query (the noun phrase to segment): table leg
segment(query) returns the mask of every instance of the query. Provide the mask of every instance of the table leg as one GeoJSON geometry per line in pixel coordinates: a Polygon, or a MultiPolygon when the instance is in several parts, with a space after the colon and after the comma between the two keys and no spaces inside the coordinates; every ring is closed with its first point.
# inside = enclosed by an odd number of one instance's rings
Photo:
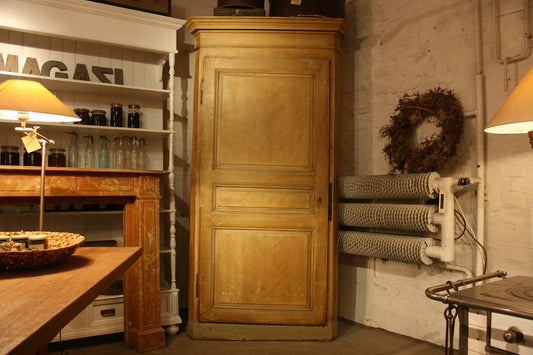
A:
{"type": "Polygon", "coordinates": [[[468,348],[469,326],[469,307],[458,306],[459,328],[459,355],[468,355],[468,348]]]}

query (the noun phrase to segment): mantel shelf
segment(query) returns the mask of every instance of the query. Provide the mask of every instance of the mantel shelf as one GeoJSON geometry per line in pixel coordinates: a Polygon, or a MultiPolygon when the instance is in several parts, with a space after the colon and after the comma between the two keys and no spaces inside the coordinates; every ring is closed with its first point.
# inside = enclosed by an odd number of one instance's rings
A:
{"type": "MultiPolygon", "coordinates": [[[[126,176],[137,175],[157,175],[161,176],[169,174],[167,170],[147,170],[125,169],[114,169],[92,168],[57,167],[46,167],[46,173],[55,173],[63,175],[87,175],[106,176],[122,175],[126,176]]],[[[21,174],[40,174],[41,170],[41,167],[25,166],[16,166],[0,165],[0,174],[4,173],[21,174]]]]}

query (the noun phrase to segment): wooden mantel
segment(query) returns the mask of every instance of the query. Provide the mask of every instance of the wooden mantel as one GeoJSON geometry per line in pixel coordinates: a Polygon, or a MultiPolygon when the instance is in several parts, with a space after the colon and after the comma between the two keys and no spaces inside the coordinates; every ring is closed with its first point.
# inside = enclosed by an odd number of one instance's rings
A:
{"type": "MultiPolygon", "coordinates": [[[[159,236],[160,176],[167,173],[159,171],[64,168],[46,168],[45,203],[124,203],[124,247],[142,247],[142,256],[124,273],[124,293],[125,337],[126,345],[142,352],[165,347],[165,337],[160,318],[160,293],[159,236]]],[[[2,166],[0,170],[0,204],[38,204],[40,180],[40,168],[2,166]]]]}

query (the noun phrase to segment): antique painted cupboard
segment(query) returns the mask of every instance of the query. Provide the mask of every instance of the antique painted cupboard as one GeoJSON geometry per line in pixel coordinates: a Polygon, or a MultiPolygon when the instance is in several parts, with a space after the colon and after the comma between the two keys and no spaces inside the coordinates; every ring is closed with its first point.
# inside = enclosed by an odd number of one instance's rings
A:
{"type": "Polygon", "coordinates": [[[337,267],[335,165],[335,129],[338,106],[338,90],[340,43],[346,29],[346,23],[340,19],[305,17],[298,18],[256,17],[195,17],[185,23],[195,38],[195,99],[192,180],[189,317],[188,332],[192,338],[245,339],[288,339],[329,340],[336,336],[337,267]]]}

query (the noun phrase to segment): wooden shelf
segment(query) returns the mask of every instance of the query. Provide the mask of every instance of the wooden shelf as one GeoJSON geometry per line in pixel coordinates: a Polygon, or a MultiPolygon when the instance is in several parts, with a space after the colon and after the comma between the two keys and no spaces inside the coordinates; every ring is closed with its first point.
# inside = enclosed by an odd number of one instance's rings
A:
{"type": "MultiPolygon", "coordinates": [[[[46,131],[61,132],[76,132],[80,137],[88,135],[99,136],[113,136],[117,135],[126,136],[132,136],[142,138],[163,138],[175,132],[168,130],[158,130],[138,128],[117,127],[103,126],[79,125],[81,124],[65,123],[61,124],[34,122],[36,123],[27,124],[27,127],[40,126],[45,132],[39,132],[46,136],[46,131]]],[[[16,121],[0,121],[0,127],[13,128],[20,126],[20,123],[16,121]]]]}
{"type": "Polygon", "coordinates": [[[0,71],[0,82],[9,79],[20,79],[38,81],[51,91],[61,91],[80,92],[92,94],[149,99],[163,100],[167,98],[170,92],[169,90],[138,87],[121,85],[95,82],[71,79],[54,78],[45,76],[24,74],[0,71]]]}
{"type": "Polygon", "coordinates": [[[80,40],[93,43],[101,43],[151,52],[157,54],[176,53],[176,31],[184,24],[186,20],[164,16],[82,0],[2,0],[2,12],[0,16],[0,27],[12,30],[51,36],[61,38],[80,40]]]}

